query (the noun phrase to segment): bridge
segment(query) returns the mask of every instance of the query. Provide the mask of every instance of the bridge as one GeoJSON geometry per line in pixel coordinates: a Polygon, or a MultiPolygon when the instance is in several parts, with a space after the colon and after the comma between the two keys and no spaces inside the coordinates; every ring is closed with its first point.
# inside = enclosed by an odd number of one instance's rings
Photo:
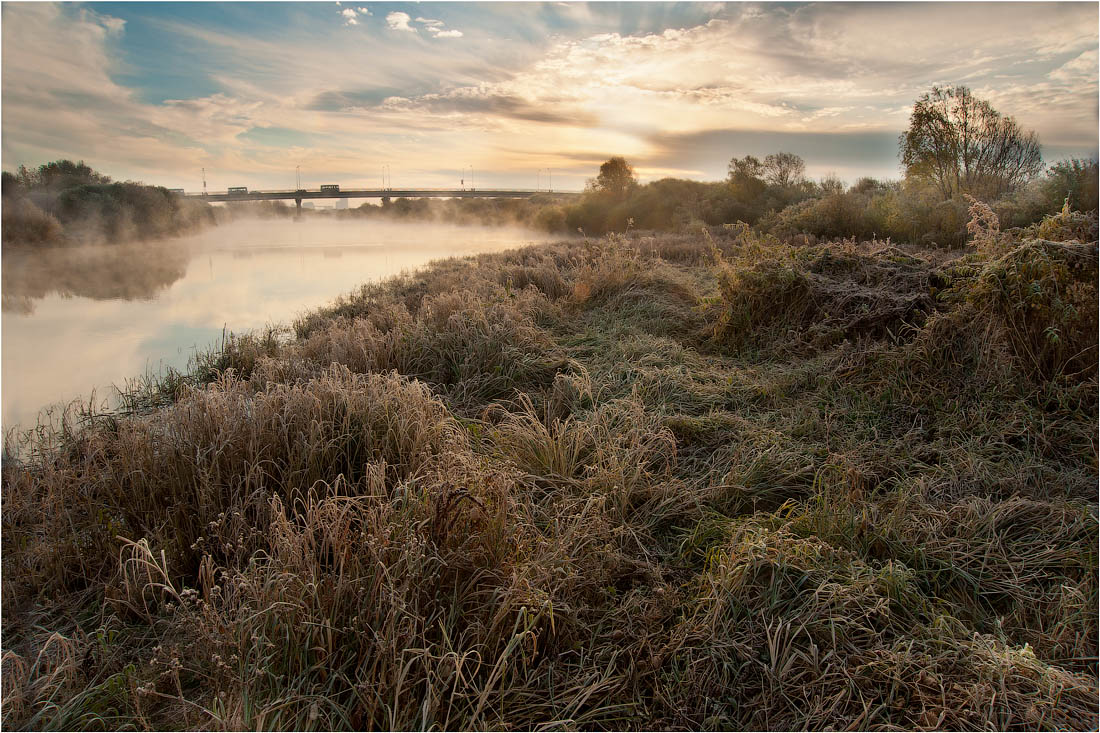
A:
{"type": "Polygon", "coordinates": [[[284,190],[204,192],[176,192],[184,198],[213,202],[258,201],[273,200],[294,200],[300,213],[303,200],[316,199],[381,198],[528,198],[540,194],[560,196],[576,196],[581,192],[535,189],[498,189],[466,188],[455,189],[435,188],[415,188],[405,189],[383,188],[341,190],[336,187],[327,187],[323,190],[284,190]]]}

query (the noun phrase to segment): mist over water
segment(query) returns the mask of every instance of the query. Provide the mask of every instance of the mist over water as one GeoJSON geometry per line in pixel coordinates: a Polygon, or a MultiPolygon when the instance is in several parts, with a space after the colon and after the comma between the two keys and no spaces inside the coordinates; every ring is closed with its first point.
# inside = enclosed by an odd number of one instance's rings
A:
{"type": "Polygon", "coordinates": [[[273,324],[288,324],[300,313],[323,305],[361,284],[391,276],[441,258],[502,250],[546,240],[548,235],[517,228],[459,227],[433,224],[372,221],[237,221],[188,237],[148,243],[3,252],[2,377],[3,429],[33,426],[41,409],[95,396],[100,405],[114,396],[113,386],[145,373],[184,368],[195,351],[220,341],[224,329],[239,333],[273,324]]]}

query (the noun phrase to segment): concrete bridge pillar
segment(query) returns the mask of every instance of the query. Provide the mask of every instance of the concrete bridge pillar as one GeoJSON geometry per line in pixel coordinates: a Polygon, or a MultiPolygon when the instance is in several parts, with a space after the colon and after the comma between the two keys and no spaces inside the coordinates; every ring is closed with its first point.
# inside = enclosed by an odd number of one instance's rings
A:
{"type": "Polygon", "coordinates": [[[302,198],[295,198],[296,208],[296,218],[300,218],[302,209],[302,198]]]}

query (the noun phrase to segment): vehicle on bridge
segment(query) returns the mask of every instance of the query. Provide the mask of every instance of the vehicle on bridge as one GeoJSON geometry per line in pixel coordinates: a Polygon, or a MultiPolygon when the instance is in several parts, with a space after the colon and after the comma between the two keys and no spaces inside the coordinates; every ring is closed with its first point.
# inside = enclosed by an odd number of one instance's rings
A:
{"type": "Polygon", "coordinates": [[[228,187],[227,193],[231,195],[236,194],[248,194],[248,187],[228,187]]]}
{"type": "Polygon", "coordinates": [[[178,194],[184,194],[185,192],[186,191],[182,188],[172,188],[168,189],[169,193],[178,194]]]}
{"type": "Polygon", "coordinates": [[[321,185],[320,188],[321,193],[339,193],[340,189],[340,185],[331,184],[329,185],[321,185]]]}

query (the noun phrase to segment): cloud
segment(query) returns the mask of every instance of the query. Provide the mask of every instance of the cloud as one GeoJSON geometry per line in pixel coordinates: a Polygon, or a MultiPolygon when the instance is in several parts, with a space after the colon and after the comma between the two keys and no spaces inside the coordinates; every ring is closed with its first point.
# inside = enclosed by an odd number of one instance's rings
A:
{"type": "Polygon", "coordinates": [[[398,11],[393,11],[386,15],[386,21],[390,29],[415,33],[417,30],[409,25],[411,17],[406,13],[398,11]]]}
{"type": "Polygon", "coordinates": [[[120,18],[116,18],[111,16],[102,15],[98,18],[109,35],[114,35],[121,34],[124,30],[126,23],[126,21],[120,18]]]}
{"type": "Polygon", "coordinates": [[[203,166],[235,184],[282,185],[288,159],[350,184],[368,161],[401,161],[404,175],[421,185],[434,185],[442,150],[503,174],[552,167],[565,188],[572,174],[579,185],[607,155],[624,154],[646,175],[722,176],[730,156],[790,150],[804,156],[813,176],[824,166],[851,180],[863,174],[888,175],[897,170],[897,136],[906,126],[913,101],[934,83],[967,83],[977,95],[1039,134],[1046,154],[1087,155],[1097,147],[1097,7],[1085,4],[999,5],[997,13],[967,5],[732,5],[698,21],[698,9],[658,5],[478,6],[476,34],[447,27],[473,23],[474,13],[450,4],[445,19],[387,11],[384,24],[366,21],[368,7],[338,6],[340,22],[359,25],[355,33],[331,34],[331,9],[276,34],[184,19],[144,16],[131,5],[112,6],[111,14],[78,5],[4,3],[2,32],[3,160],[6,169],[64,157],[83,160],[113,176],[172,181],[203,166]],[[163,58],[179,60],[179,75],[207,75],[203,89],[161,102],[155,74],[123,67],[132,36],[152,26],[172,41],[163,58]],[[465,38],[442,52],[431,38],[465,38]]]}
{"type": "MultiPolygon", "coordinates": [[[[988,100],[999,110],[1006,111],[1025,127],[1031,127],[1037,119],[1044,121],[1040,137],[1045,149],[1049,145],[1054,149],[1071,145],[1073,140],[1084,139],[1090,135],[1095,142],[1097,123],[1096,99],[1100,91],[1097,73],[1099,59],[1098,50],[1094,47],[1073,56],[1045,75],[1035,79],[1022,80],[1012,85],[999,85],[987,79],[981,84],[974,85],[973,91],[975,95],[988,100]],[[1091,105],[1081,103],[1087,98],[1092,100],[1091,105]]],[[[1044,150],[1044,158],[1055,159],[1044,150]]]]}
{"type": "Polygon", "coordinates": [[[398,97],[387,98],[376,108],[392,112],[417,112],[448,116],[458,115],[474,116],[566,125],[591,124],[596,121],[594,117],[579,110],[572,110],[559,105],[534,102],[511,95],[496,93],[490,88],[460,89],[444,94],[427,94],[412,98],[398,97]]]}
{"type": "Polygon", "coordinates": [[[367,16],[372,16],[372,12],[368,8],[364,7],[358,7],[357,10],[359,14],[367,16]]]}
{"type": "Polygon", "coordinates": [[[446,30],[444,21],[436,19],[421,17],[417,17],[413,22],[421,24],[424,30],[431,34],[435,38],[460,38],[464,35],[461,31],[453,29],[446,30]]]}
{"type": "Polygon", "coordinates": [[[33,165],[59,158],[84,159],[95,168],[114,171],[114,177],[139,176],[141,170],[167,169],[178,163],[181,153],[193,157],[199,145],[186,131],[166,127],[150,115],[147,107],[136,100],[132,92],[114,81],[110,72],[118,68],[107,44],[124,31],[125,23],[117,18],[85,9],[48,4],[29,3],[3,6],[3,62],[2,66],[3,122],[3,161],[10,168],[22,163],[33,165]]]}

